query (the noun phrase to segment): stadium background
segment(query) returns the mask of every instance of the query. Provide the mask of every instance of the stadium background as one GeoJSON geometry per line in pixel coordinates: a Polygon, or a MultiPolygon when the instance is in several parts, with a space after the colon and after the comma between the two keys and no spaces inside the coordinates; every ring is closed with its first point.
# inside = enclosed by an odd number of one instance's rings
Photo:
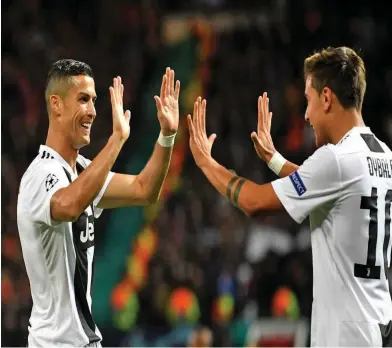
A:
{"type": "Polygon", "coordinates": [[[302,70],[303,59],[315,50],[326,46],[347,45],[360,50],[368,71],[368,85],[363,112],[365,120],[379,138],[392,146],[392,95],[391,24],[389,12],[377,1],[357,1],[353,2],[309,0],[298,1],[172,0],[161,1],[101,0],[7,0],[2,2],[2,269],[2,346],[25,346],[31,303],[29,285],[21,253],[16,222],[16,204],[19,180],[45,138],[48,124],[44,102],[45,77],[52,61],[67,57],[84,61],[92,65],[96,78],[98,116],[93,129],[91,146],[82,150],[83,155],[93,158],[106,142],[111,130],[110,102],[108,88],[114,75],[122,75],[125,86],[125,103],[132,111],[132,133],[115,166],[114,170],[136,173],[144,166],[151,152],[159,131],[153,95],[159,92],[160,81],[166,65],[172,67],[182,85],[180,98],[181,124],[162,202],[152,207],[106,211],[98,221],[96,237],[96,263],[93,302],[93,312],[104,337],[104,346],[172,346],[195,345],[190,339],[197,328],[209,328],[215,346],[245,346],[292,345],[291,333],[296,332],[297,345],[307,345],[312,296],[312,269],[308,221],[298,226],[284,213],[253,219],[247,218],[218,195],[195,165],[188,149],[188,136],[183,116],[189,112],[196,97],[200,94],[208,99],[207,130],[219,134],[212,153],[218,161],[242,175],[260,183],[273,180],[274,176],[256,156],[249,136],[257,121],[257,97],[267,90],[274,115],[272,130],[276,148],[289,160],[301,164],[314,150],[312,131],[305,125],[302,70]]]}

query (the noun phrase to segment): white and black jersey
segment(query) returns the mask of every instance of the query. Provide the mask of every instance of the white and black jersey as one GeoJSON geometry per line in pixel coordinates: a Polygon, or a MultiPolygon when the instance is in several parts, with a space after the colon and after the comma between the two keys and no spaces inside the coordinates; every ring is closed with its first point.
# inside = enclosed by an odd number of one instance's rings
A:
{"type": "MultiPolygon", "coordinates": [[[[391,329],[392,311],[392,304],[388,280],[388,270],[391,264],[392,151],[385,144],[378,140],[368,127],[355,127],[343,137],[338,144],[324,146],[319,149],[295,172],[289,176],[273,182],[273,188],[285,208],[295,221],[301,223],[309,214],[310,220],[314,278],[311,339],[312,346],[357,346],[380,347],[386,344],[387,337],[381,337],[391,329]]],[[[388,338],[392,340],[392,332],[388,338]]]]}
{"type": "Polygon", "coordinates": [[[102,338],[101,334],[94,321],[91,312],[92,298],[91,294],[93,273],[94,245],[94,219],[99,217],[102,212],[97,206],[114,173],[110,172],[101,190],[92,203],[75,222],[56,222],[51,219],[50,204],[51,198],[56,191],[69,185],[92,162],[78,154],[75,174],[69,165],[57,152],[46,146],[41,146],[38,154],[22,177],[18,198],[17,215],[18,227],[24,259],[30,283],[33,305],[30,321],[28,342],[30,346],[57,346],[82,347],[100,342],[102,338]]]}

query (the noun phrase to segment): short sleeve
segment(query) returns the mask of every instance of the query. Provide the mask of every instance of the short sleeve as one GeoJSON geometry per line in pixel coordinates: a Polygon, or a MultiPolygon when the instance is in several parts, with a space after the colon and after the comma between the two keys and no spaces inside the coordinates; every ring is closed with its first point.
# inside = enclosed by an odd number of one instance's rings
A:
{"type": "Polygon", "coordinates": [[[278,179],[272,182],[274,190],[284,207],[290,215],[297,223],[301,223],[309,214],[314,209],[324,204],[335,200],[340,196],[343,185],[341,178],[339,163],[335,154],[329,145],[319,149],[300,166],[298,170],[285,178],[278,179]]]}
{"type": "Polygon", "coordinates": [[[54,227],[62,222],[53,221],[51,217],[50,204],[52,196],[60,189],[68,186],[69,182],[65,173],[61,165],[54,162],[37,166],[26,181],[21,189],[23,190],[20,196],[21,199],[25,199],[30,204],[29,209],[31,213],[33,221],[54,227]]]}
{"type": "MultiPolygon", "coordinates": [[[[103,210],[103,209],[98,207],[98,205],[108,186],[115,173],[111,171],[110,171],[100,191],[93,201],[94,213],[94,217],[97,218],[102,214],[103,210]]],[[[86,168],[90,165],[92,161],[86,158],[79,154],[78,159],[79,163],[85,168],[86,168]]]]}

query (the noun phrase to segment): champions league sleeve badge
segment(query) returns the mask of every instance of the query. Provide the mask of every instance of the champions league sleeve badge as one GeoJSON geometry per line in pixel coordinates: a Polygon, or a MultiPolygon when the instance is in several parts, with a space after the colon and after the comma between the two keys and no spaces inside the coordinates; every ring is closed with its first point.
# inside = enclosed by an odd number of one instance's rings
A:
{"type": "Polygon", "coordinates": [[[46,190],[47,192],[51,190],[57,183],[60,180],[53,174],[49,174],[46,179],[45,184],[46,190]]]}

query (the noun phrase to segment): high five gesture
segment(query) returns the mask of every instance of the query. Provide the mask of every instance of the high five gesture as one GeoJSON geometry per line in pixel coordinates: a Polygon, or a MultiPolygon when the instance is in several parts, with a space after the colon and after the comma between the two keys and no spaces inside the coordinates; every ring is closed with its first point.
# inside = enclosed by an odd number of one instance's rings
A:
{"type": "Polygon", "coordinates": [[[120,136],[120,137],[124,143],[128,139],[130,132],[130,123],[131,114],[128,109],[124,114],[123,103],[124,86],[122,83],[121,77],[119,76],[113,79],[113,86],[109,87],[111,103],[112,107],[113,125],[113,133],[120,136]]]}
{"type": "Polygon", "coordinates": [[[176,133],[178,129],[179,119],[179,103],[180,83],[178,80],[174,84],[174,79],[175,75],[174,71],[169,68],[166,68],[166,72],[164,76],[163,76],[160,93],[160,96],[154,96],[158,112],[158,119],[160,123],[163,136],[168,136],[176,133]]]}
{"type": "Polygon", "coordinates": [[[251,138],[254,144],[255,149],[259,157],[265,161],[268,164],[275,152],[276,151],[271,137],[271,126],[272,112],[269,111],[269,99],[266,92],[264,92],[262,98],[261,95],[258,99],[258,116],[257,133],[252,131],[251,138]]]}

